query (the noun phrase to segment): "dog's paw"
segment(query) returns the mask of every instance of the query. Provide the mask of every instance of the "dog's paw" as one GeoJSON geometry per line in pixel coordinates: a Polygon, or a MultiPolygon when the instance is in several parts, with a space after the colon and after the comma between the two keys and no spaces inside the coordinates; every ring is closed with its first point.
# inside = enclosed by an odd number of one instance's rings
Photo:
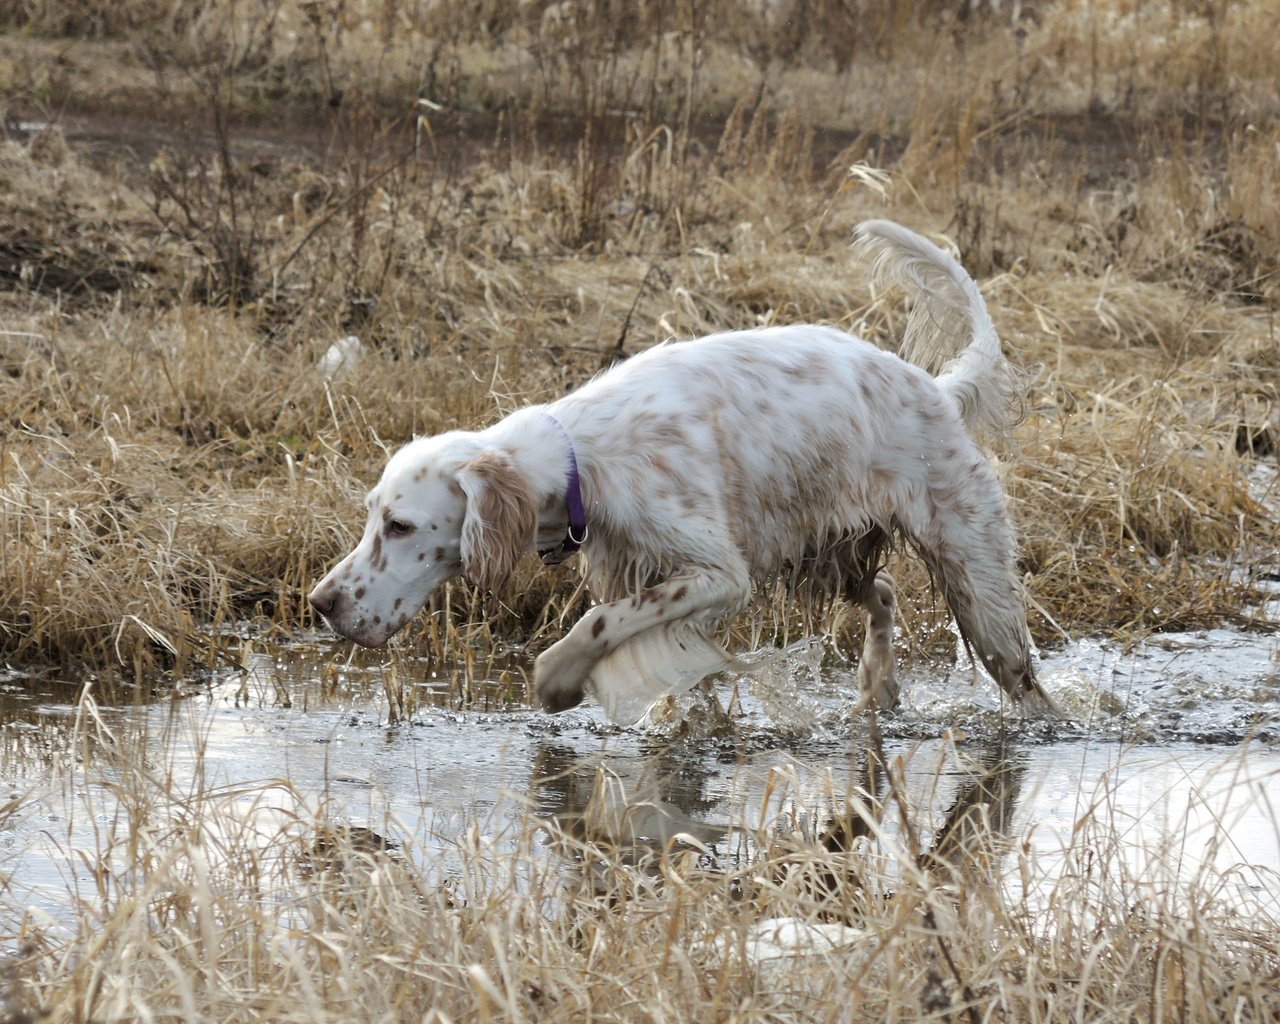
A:
{"type": "Polygon", "coordinates": [[[566,641],[561,641],[539,655],[535,662],[533,691],[536,703],[544,710],[550,713],[558,713],[577,706],[583,701],[588,670],[576,664],[577,660],[571,653],[561,649],[566,641]]]}

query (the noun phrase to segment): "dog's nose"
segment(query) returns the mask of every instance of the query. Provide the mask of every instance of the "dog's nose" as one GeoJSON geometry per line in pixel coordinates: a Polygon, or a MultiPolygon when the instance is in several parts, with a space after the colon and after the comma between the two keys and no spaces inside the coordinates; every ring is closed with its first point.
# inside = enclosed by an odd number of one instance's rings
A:
{"type": "Polygon", "coordinates": [[[318,586],[309,595],[308,600],[312,607],[321,615],[327,618],[332,614],[338,602],[338,595],[334,589],[318,586]]]}

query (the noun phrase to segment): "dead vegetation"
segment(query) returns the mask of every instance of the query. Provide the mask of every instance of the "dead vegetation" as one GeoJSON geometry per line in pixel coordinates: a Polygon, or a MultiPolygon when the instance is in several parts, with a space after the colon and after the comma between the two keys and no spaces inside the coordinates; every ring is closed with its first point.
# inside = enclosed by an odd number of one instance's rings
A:
{"type": "MultiPolygon", "coordinates": [[[[1245,483],[1275,429],[1280,198],[1273,164],[1280,133],[1266,5],[1041,4],[992,11],[970,4],[678,4],[240,3],[213,4],[27,4],[6,14],[0,49],[7,137],[0,143],[3,437],[0,464],[0,647],[8,660],[146,671],[208,647],[208,627],[239,620],[288,631],[313,626],[299,596],[356,533],[359,497],[391,447],[417,432],[482,423],[522,402],[561,393],[612,361],[666,337],[771,322],[825,319],[891,344],[904,314],[894,297],[872,296],[846,249],[854,222],[884,215],[951,239],[983,284],[1006,344],[1034,382],[1014,446],[1001,457],[1020,529],[1037,639],[1249,621],[1249,580],[1275,561],[1275,513],[1245,483]],[[336,339],[359,335],[363,358],[329,376],[316,363],[336,339]]],[[[516,597],[491,612],[485,636],[505,642],[536,639],[574,595],[573,574],[529,568],[516,597]]],[[[939,613],[926,580],[906,566],[908,633],[925,637],[939,613]]],[[[415,640],[447,646],[481,599],[465,591],[447,596],[451,620],[427,622],[415,640]]]]}
{"type": "Polygon", "coordinates": [[[86,810],[99,825],[77,848],[80,870],[69,923],[30,910],[7,918],[0,1015],[8,1024],[31,1020],[332,1021],[373,1020],[478,1021],[783,1020],[1270,1021],[1280,1012],[1280,950],[1274,925],[1274,878],[1198,847],[1175,820],[1166,844],[1134,842],[1131,820],[1113,807],[1106,783],[1085,798],[1069,842],[1060,852],[1025,840],[1013,821],[1024,767],[1016,759],[962,764],[963,779],[944,818],[928,833],[920,825],[903,761],[886,762],[874,738],[858,737],[863,760],[846,783],[774,769],[757,804],[729,829],[691,823],[665,843],[629,833],[652,806],[617,807],[617,780],[603,768],[578,791],[552,773],[529,796],[555,815],[479,813],[443,845],[428,822],[352,824],[286,783],[229,786],[173,781],[163,761],[137,755],[147,739],[105,721],[86,697],[75,725],[84,749],[77,767],[59,763],[57,772],[83,773],[86,810]]]}
{"type": "MultiPolygon", "coordinates": [[[[300,597],[357,534],[361,496],[393,446],[415,433],[482,424],[520,403],[562,393],[612,361],[667,337],[781,321],[827,320],[891,344],[905,317],[895,296],[873,296],[847,250],[853,223],[888,216],[951,241],[980,280],[1009,351],[1032,380],[1024,417],[1000,462],[1019,526],[1037,640],[1257,621],[1251,582],[1277,569],[1275,457],[1280,241],[1280,69],[1271,3],[794,0],[500,2],[30,0],[0,6],[0,653],[8,664],[90,668],[95,679],[164,685],[157,668],[248,656],[223,628],[237,624],[274,643],[315,627],[300,597]],[[317,361],[346,335],[361,338],[361,358],[323,373],[317,361]]],[[[14,905],[5,879],[0,1021],[53,1020],[963,1020],[1273,1020],[1280,1012],[1274,920],[1234,873],[1184,873],[1176,851],[1124,849],[1099,798],[1051,871],[982,811],[944,827],[933,845],[882,824],[899,795],[891,779],[844,835],[798,836],[799,794],[788,813],[741,824],[745,840],[719,862],[693,847],[626,852],[549,820],[468,829],[443,868],[427,834],[349,829],[281,783],[267,791],[185,790],[104,724],[86,695],[60,777],[116,801],[73,866],[80,883],[68,931],[14,905]],[[806,936],[800,954],[761,955],[783,929],[806,936]]],[[[466,661],[457,699],[468,701],[472,659],[514,648],[524,663],[579,600],[574,570],[529,567],[501,606],[459,584],[439,595],[400,648],[466,661]]],[[[845,638],[851,617],[764,596],[736,629],[754,643],[812,626],[845,638]]],[[[897,567],[908,638],[933,657],[955,647],[927,581],[910,562],[897,567]]],[[[0,822],[32,805],[6,792],[0,822]]]]}

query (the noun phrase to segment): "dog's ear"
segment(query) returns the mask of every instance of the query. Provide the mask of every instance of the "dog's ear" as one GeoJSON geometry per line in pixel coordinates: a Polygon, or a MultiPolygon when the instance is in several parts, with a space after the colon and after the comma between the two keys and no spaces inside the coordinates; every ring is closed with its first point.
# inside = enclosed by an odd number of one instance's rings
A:
{"type": "Polygon", "coordinates": [[[476,585],[499,594],[510,578],[522,553],[532,544],[536,532],[537,516],[528,482],[505,454],[491,450],[482,453],[463,466],[456,478],[467,499],[460,543],[464,572],[476,585]]]}

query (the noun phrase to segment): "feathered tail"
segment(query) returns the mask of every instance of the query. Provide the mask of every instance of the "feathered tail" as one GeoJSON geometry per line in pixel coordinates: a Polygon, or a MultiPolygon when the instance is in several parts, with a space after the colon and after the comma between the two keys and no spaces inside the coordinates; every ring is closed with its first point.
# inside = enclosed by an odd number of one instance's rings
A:
{"type": "Polygon", "coordinates": [[[958,401],[966,427],[998,436],[1007,432],[1020,392],[1019,382],[1003,355],[999,339],[985,302],[974,281],[953,257],[919,235],[895,223],[882,220],[863,221],[855,230],[856,246],[862,259],[870,263],[873,278],[879,285],[897,285],[907,291],[914,301],[900,353],[902,357],[935,374],[939,384],[958,401]]]}

